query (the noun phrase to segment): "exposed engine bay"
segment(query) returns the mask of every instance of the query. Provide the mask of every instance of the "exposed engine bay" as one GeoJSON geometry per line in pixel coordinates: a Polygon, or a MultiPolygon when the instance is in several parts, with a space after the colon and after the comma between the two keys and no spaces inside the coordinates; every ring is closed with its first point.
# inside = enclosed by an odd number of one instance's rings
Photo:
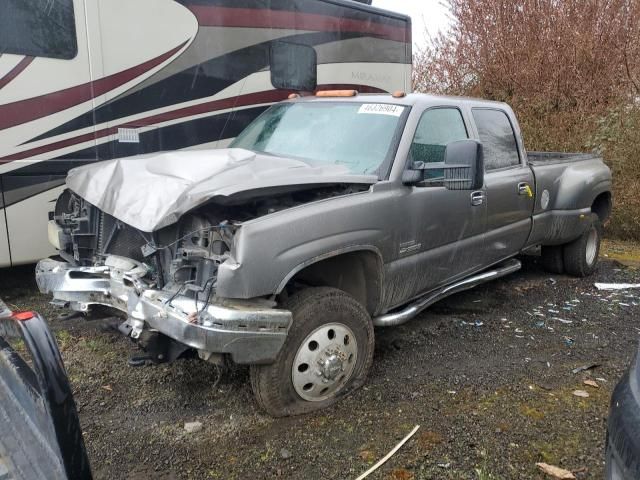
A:
{"type": "Polygon", "coordinates": [[[316,187],[308,185],[302,190],[291,188],[278,188],[279,192],[268,191],[229,198],[219,202],[205,204],[182,217],[177,223],[151,233],[141,231],[103,212],[70,190],[66,190],[59,198],[50,219],[58,228],[54,228],[52,242],[59,244],[59,255],[70,265],[84,267],[105,265],[107,258],[131,261],[129,267],[135,266],[146,271],[143,278],[151,287],[168,291],[200,301],[207,301],[215,294],[218,267],[232,256],[234,236],[243,223],[301,205],[321,200],[363,191],[370,188],[366,185],[336,185],[316,187]]]}

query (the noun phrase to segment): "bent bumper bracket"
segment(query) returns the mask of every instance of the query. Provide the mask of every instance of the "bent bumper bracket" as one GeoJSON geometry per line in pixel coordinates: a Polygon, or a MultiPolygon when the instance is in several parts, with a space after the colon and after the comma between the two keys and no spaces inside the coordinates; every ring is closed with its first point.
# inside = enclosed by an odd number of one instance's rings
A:
{"type": "Polygon", "coordinates": [[[132,337],[137,338],[143,328],[150,328],[192,348],[202,351],[219,354],[229,354],[237,364],[265,364],[272,363],[284,345],[292,319],[291,312],[272,308],[261,300],[238,300],[218,299],[209,304],[169,291],[146,288],[140,276],[143,272],[125,272],[109,267],[74,267],[66,263],[46,258],[37,264],[36,279],[41,292],[53,294],[54,303],[67,305],[74,310],[87,311],[91,305],[105,305],[125,312],[132,327],[132,337]]]}

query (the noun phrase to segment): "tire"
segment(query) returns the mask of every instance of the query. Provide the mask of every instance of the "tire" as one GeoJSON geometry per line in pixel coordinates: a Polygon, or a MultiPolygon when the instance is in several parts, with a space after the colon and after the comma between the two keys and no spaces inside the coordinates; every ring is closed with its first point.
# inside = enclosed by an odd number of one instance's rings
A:
{"type": "Polygon", "coordinates": [[[291,297],[282,307],[293,313],[293,322],[284,345],[273,364],[251,366],[251,384],[257,402],[261,408],[274,417],[281,417],[305,414],[329,407],[359,388],[364,384],[373,360],[374,346],[374,333],[372,321],[366,309],[352,297],[336,288],[307,288],[291,297]]]}
{"type": "Polygon", "coordinates": [[[609,444],[608,435],[607,433],[607,441],[605,455],[605,480],[613,480],[613,472],[614,466],[613,455],[612,450],[609,444]]]}
{"type": "Polygon", "coordinates": [[[564,260],[564,246],[543,246],[541,253],[542,265],[545,271],[555,274],[561,274],[565,273],[564,260]]]}
{"type": "Polygon", "coordinates": [[[586,231],[576,240],[568,244],[564,248],[564,261],[565,271],[569,274],[576,277],[584,277],[592,275],[595,271],[597,267],[599,253],[602,236],[602,225],[598,216],[594,212],[591,216],[590,224],[586,231]]]}
{"type": "Polygon", "coordinates": [[[605,473],[604,480],[630,480],[634,478],[634,475],[627,468],[627,466],[637,464],[637,462],[633,455],[633,449],[628,452],[630,458],[626,458],[627,463],[623,463],[623,459],[618,459],[616,455],[614,455],[613,450],[609,441],[609,436],[607,433],[607,441],[605,455],[605,473]]]}

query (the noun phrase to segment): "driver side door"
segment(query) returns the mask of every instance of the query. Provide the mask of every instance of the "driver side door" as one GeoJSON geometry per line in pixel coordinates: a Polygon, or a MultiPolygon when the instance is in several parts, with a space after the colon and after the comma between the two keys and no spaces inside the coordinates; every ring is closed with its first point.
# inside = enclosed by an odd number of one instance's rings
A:
{"type": "MultiPolygon", "coordinates": [[[[412,297],[441,286],[481,268],[486,218],[485,191],[456,191],[446,189],[439,179],[445,173],[437,170],[427,172],[425,181],[418,185],[409,187],[404,203],[407,207],[406,225],[400,244],[400,262],[404,264],[403,270],[408,274],[406,278],[413,280],[412,297]]],[[[470,129],[461,110],[456,107],[443,106],[426,110],[423,114],[416,130],[410,151],[408,163],[420,161],[430,163],[444,162],[446,147],[449,143],[470,138],[470,129]]]]}

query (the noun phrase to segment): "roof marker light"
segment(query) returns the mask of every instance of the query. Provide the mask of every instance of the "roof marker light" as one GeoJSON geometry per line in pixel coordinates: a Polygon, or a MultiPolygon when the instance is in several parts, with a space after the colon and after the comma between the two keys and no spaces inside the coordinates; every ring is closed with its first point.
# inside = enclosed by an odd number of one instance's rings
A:
{"type": "Polygon", "coordinates": [[[354,97],[358,95],[358,90],[327,90],[325,91],[320,91],[316,92],[316,97],[354,97]]]}

